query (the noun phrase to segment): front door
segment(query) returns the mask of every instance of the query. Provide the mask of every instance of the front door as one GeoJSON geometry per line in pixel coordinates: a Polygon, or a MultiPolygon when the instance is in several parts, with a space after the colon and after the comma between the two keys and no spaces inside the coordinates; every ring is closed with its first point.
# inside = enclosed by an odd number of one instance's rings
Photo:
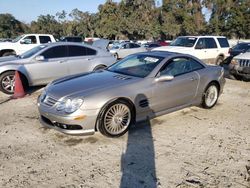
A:
{"type": "Polygon", "coordinates": [[[40,61],[38,61],[34,60],[34,63],[30,64],[26,64],[25,67],[27,70],[29,74],[29,76],[32,82],[31,85],[39,85],[46,84],[58,78],[63,77],[69,75],[69,68],[67,62],[67,50],[66,46],[56,46],[50,48],[46,50],[39,55],[44,56],[44,60],[40,61]]]}
{"type": "Polygon", "coordinates": [[[157,75],[159,76],[166,75],[170,75],[174,76],[174,79],[170,81],[164,81],[155,83],[153,97],[153,107],[155,112],[158,112],[185,105],[190,104],[196,95],[197,90],[199,82],[199,75],[195,70],[199,69],[204,68],[201,64],[192,59],[186,58],[174,58],[167,62],[157,75]]]}

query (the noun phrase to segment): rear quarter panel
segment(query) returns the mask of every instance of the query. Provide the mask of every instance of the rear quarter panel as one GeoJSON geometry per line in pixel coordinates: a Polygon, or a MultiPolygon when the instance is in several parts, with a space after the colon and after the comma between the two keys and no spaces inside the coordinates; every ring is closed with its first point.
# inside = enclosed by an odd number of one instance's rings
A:
{"type": "Polygon", "coordinates": [[[203,69],[197,71],[200,77],[200,82],[198,88],[197,94],[196,101],[201,102],[202,98],[202,96],[204,92],[209,84],[209,83],[213,82],[217,82],[219,84],[220,88],[220,95],[223,91],[224,85],[225,84],[224,71],[223,67],[217,66],[210,65],[212,66],[208,66],[203,69]]]}

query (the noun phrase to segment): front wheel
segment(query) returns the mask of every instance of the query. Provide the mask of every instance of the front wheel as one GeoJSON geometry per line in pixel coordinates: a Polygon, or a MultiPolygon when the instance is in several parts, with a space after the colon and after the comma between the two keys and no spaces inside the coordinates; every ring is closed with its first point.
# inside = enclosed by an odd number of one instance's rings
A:
{"type": "Polygon", "coordinates": [[[107,106],[101,115],[101,117],[99,123],[99,129],[102,134],[109,137],[118,137],[124,135],[128,130],[133,121],[133,115],[131,105],[130,106],[127,102],[121,101],[114,101],[107,105],[107,106]]]}
{"type": "Polygon", "coordinates": [[[9,94],[9,95],[14,93],[15,83],[15,71],[8,71],[0,75],[0,89],[3,93],[8,94],[9,94]]]}
{"type": "Polygon", "coordinates": [[[212,108],[217,102],[219,96],[219,92],[218,87],[215,83],[210,83],[212,84],[209,84],[205,91],[203,95],[202,102],[202,106],[207,109],[212,108]]]}

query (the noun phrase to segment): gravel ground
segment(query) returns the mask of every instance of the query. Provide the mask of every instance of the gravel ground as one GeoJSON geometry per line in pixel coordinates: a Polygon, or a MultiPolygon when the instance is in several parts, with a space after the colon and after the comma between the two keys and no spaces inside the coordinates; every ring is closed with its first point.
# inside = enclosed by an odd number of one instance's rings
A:
{"type": "Polygon", "coordinates": [[[63,188],[86,187],[109,188],[126,187],[130,188],[134,187],[163,188],[176,187],[181,188],[194,187],[225,188],[223,187],[242,188],[250,187],[250,82],[227,80],[224,91],[217,104],[213,109],[207,110],[197,107],[193,107],[163,116],[147,122],[142,122],[131,128],[128,134],[116,139],[107,138],[98,133],[92,136],[70,136],[48,129],[42,128],[38,120],[38,111],[36,105],[36,99],[42,90],[37,88],[28,96],[22,99],[14,100],[9,100],[8,96],[0,93],[0,187],[58,187],[63,188]]]}

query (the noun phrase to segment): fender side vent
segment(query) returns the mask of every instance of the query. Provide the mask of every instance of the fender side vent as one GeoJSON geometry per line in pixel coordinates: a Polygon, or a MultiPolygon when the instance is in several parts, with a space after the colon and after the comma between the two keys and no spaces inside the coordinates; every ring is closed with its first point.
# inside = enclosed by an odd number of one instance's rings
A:
{"type": "Polygon", "coordinates": [[[149,103],[147,99],[144,99],[140,101],[139,104],[140,107],[144,108],[149,106],[149,103]]]}

